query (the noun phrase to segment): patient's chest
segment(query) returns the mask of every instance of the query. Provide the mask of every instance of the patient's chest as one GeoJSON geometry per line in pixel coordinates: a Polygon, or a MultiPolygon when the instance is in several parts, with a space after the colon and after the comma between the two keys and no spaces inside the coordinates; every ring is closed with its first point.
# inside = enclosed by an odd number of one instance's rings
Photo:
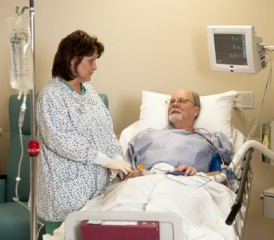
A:
{"type": "Polygon", "coordinates": [[[194,133],[180,130],[153,130],[155,131],[150,131],[144,134],[137,139],[135,143],[135,151],[138,151],[137,158],[137,164],[140,164],[147,168],[151,168],[155,164],[161,162],[166,162],[176,167],[179,165],[184,164],[190,165],[196,168],[200,171],[207,172],[209,163],[211,159],[214,149],[204,138],[194,133]]]}

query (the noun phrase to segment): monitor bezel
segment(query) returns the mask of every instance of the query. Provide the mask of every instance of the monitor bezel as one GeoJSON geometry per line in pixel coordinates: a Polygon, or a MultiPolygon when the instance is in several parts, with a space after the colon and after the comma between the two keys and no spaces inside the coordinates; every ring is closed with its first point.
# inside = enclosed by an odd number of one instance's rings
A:
{"type": "Polygon", "coordinates": [[[250,25],[243,26],[235,25],[211,25],[207,27],[208,39],[208,46],[209,56],[211,68],[214,71],[230,72],[241,73],[249,73],[253,74],[256,73],[262,69],[260,60],[259,47],[258,43],[262,40],[255,35],[255,30],[254,26],[250,25]],[[214,35],[216,34],[244,34],[245,36],[246,51],[247,65],[227,64],[223,64],[217,63],[215,46],[214,35]]]}

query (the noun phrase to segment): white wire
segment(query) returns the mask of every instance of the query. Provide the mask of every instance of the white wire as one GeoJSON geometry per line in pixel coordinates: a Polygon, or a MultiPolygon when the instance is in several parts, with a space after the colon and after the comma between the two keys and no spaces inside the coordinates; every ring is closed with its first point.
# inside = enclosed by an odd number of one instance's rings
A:
{"type": "Polygon", "coordinates": [[[247,141],[248,140],[253,137],[255,131],[257,127],[260,117],[260,116],[265,99],[270,88],[272,77],[272,53],[266,46],[266,53],[269,58],[269,72],[265,85],[264,90],[260,104],[258,112],[253,126],[247,137],[247,141]]]}

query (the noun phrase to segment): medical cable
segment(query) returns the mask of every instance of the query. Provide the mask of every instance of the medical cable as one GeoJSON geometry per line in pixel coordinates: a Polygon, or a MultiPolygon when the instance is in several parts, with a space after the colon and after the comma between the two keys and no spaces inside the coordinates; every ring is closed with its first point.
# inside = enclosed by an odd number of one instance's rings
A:
{"type": "MultiPolygon", "coordinates": [[[[194,132],[196,133],[203,137],[217,150],[220,157],[222,161],[223,162],[222,167],[220,171],[225,171],[226,178],[226,182],[228,183],[230,189],[233,189],[231,188],[231,184],[230,182],[234,180],[238,182],[241,180],[238,177],[232,169],[224,164],[224,160],[222,155],[218,149],[213,143],[213,142],[208,139],[207,137],[202,134],[198,132],[194,132]]],[[[233,161],[232,160],[229,164],[233,165],[233,169],[235,169],[235,165],[233,161]]],[[[218,173],[217,173],[213,175],[215,181],[217,180],[215,175],[218,175],[218,173]]],[[[242,162],[240,168],[241,169],[243,168],[244,162],[242,162]]],[[[203,130],[205,130],[210,134],[206,129],[203,130]]],[[[201,128],[197,129],[200,130],[201,128]]]]}
{"type": "Polygon", "coordinates": [[[204,131],[208,134],[209,138],[209,139],[212,143],[211,137],[212,133],[210,133],[207,129],[203,128],[196,128],[192,131],[196,133],[198,132],[196,131],[201,131],[202,130],[204,131]]]}
{"type": "MultiPolygon", "coordinates": [[[[188,186],[187,184],[182,182],[178,180],[175,179],[178,179],[173,177],[168,173],[172,172],[168,170],[164,170],[153,166],[151,169],[155,169],[164,173],[166,178],[170,179],[174,181],[182,184],[188,186]]],[[[205,185],[209,182],[213,180],[209,178],[209,177],[198,174],[195,174],[195,176],[201,177],[201,178],[209,180],[210,181],[207,181],[198,186],[195,187],[198,188],[199,188],[205,185]]],[[[183,175],[178,175],[176,176],[187,177],[192,177],[190,176],[185,176],[182,174],[183,175]]],[[[191,180],[196,182],[199,183],[200,183],[200,182],[192,178],[191,180]]]]}
{"type": "Polygon", "coordinates": [[[267,94],[270,88],[272,77],[272,56],[271,49],[266,46],[264,46],[265,51],[269,59],[270,64],[268,77],[267,78],[264,89],[259,108],[259,110],[258,112],[253,126],[247,137],[247,141],[248,140],[253,136],[259,121],[259,117],[260,117],[263,105],[264,102],[267,94]]]}
{"type": "MultiPolygon", "coordinates": [[[[154,166],[150,169],[154,169],[163,173],[166,177],[179,183],[181,183],[187,186],[187,184],[183,183],[180,181],[175,180],[176,178],[168,176],[171,171],[167,170],[165,170],[158,168],[154,166]]],[[[225,181],[225,185],[232,190],[233,190],[232,187],[231,180],[230,182],[226,176],[225,181]]],[[[229,171],[229,173],[233,175],[234,179],[234,180],[238,182],[239,180],[235,173],[233,171],[229,171]]],[[[197,174],[194,175],[197,176],[205,178],[211,181],[213,180],[210,178],[210,176],[205,176],[197,174]]],[[[211,176],[212,177],[215,182],[219,182],[216,177],[219,173],[215,173],[215,174],[211,176]]],[[[201,184],[200,186],[196,187],[197,188],[201,187],[207,184],[209,181],[206,182],[201,184]]],[[[189,176],[184,176],[183,174],[180,176],[187,177],[189,176]]],[[[227,172],[230,169],[226,169],[227,172]]],[[[234,164],[233,162],[232,164],[234,164]]],[[[151,172],[150,174],[152,174],[151,172]]],[[[178,174],[177,176],[179,176],[178,174]]],[[[197,180],[196,182],[198,182],[197,180]]]]}
{"type": "Polygon", "coordinates": [[[169,173],[170,171],[165,170],[158,168],[154,166],[150,169],[153,170],[151,169],[155,169],[161,172],[165,173],[169,173]]]}
{"type": "MultiPolygon", "coordinates": [[[[196,131],[196,128],[195,130],[194,128],[193,133],[197,134],[205,139],[217,152],[220,157],[221,161],[222,161],[221,170],[224,170],[228,167],[225,164],[224,158],[223,157],[221,153],[217,147],[215,146],[213,142],[204,135],[201,133],[196,131]]],[[[199,130],[198,128],[197,130],[199,130]]]]}
{"type": "MultiPolygon", "coordinates": [[[[232,187],[232,186],[231,182],[236,181],[238,183],[240,181],[237,176],[232,170],[229,166],[225,165],[225,163],[223,157],[218,148],[214,145],[212,141],[210,141],[207,137],[202,134],[198,132],[195,132],[195,129],[194,132],[198,134],[204,138],[214,147],[221,159],[222,163],[220,171],[224,171],[226,177],[225,178],[227,184],[230,189],[234,191],[232,187]]],[[[214,181],[217,181],[216,175],[218,175],[218,173],[217,173],[213,175],[214,181]]],[[[234,170],[235,168],[235,166],[232,160],[230,163],[231,164],[234,166],[234,170]]],[[[238,189],[237,187],[236,189],[238,189]]]]}

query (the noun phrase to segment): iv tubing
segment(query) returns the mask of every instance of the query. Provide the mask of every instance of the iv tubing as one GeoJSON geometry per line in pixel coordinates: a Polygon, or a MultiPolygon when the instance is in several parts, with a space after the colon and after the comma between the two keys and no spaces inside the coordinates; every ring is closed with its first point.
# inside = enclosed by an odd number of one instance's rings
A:
{"type": "Polygon", "coordinates": [[[24,119],[26,107],[26,100],[27,96],[28,95],[24,94],[24,98],[20,109],[19,120],[18,126],[19,128],[20,139],[21,153],[18,166],[18,173],[16,179],[15,196],[13,199],[14,201],[18,202],[20,201],[18,191],[18,187],[19,181],[22,179],[20,178],[21,172],[21,165],[24,153],[23,145],[22,134],[22,127],[24,119]]]}

